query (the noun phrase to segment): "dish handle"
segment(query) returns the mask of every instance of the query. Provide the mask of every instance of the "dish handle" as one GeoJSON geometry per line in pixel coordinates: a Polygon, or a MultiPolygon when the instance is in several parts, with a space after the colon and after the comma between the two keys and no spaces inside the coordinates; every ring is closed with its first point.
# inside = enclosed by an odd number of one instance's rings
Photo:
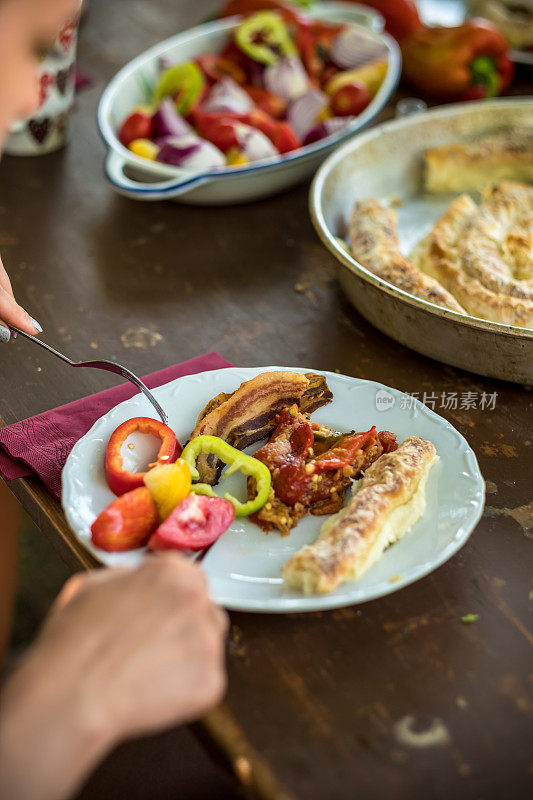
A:
{"type": "Polygon", "coordinates": [[[106,176],[120,194],[131,198],[152,201],[175,198],[188,192],[206,182],[209,178],[204,174],[193,175],[181,178],[172,178],[160,181],[150,182],[137,181],[127,176],[123,171],[127,163],[122,157],[112,150],[107,155],[104,167],[106,176]]]}

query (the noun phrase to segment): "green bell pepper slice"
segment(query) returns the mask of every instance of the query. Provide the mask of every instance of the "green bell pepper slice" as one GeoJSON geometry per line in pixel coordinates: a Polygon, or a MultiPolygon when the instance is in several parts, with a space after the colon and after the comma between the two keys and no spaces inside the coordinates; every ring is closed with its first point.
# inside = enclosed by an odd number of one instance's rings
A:
{"type": "Polygon", "coordinates": [[[281,57],[297,55],[298,51],[282,19],[277,13],[270,11],[260,11],[241,22],[235,33],[235,42],[242,51],[256,61],[268,65],[275,64],[281,57]]]}
{"type": "Polygon", "coordinates": [[[155,88],[153,101],[156,106],[166,97],[170,95],[175,96],[175,104],[178,112],[183,115],[187,115],[203,91],[205,80],[201,70],[195,62],[185,62],[170,67],[161,74],[155,88]]]}
{"type": "MultiPolygon", "coordinates": [[[[259,460],[245,454],[230,445],[217,436],[202,435],[191,440],[182,451],[180,458],[186,461],[190,468],[193,481],[200,477],[195,465],[197,457],[201,454],[214,454],[228,465],[221,477],[226,478],[238,471],[255,479],[257,494],[254,498],[244,503],[227,493],[223,496],[234,505],[236,516],[246,516],[259,511],[268,499],[271,486],[271,475],[268,467],[259,460]]],[[[210,485],[203,483],[193,483],[191,489],[194,493],[212,496],[218,496],[210,485]]]]}

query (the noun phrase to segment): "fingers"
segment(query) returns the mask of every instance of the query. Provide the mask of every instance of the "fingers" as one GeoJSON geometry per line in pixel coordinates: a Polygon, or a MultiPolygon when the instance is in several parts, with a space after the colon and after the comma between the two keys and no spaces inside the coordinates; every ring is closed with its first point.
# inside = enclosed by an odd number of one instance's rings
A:
{"type": "Polygon", "coordinates": [[[90,572],[80,572],[75,574],[68,579],[61,590],[54,603],[54,606],[59,609],[63,608],[84,592],[92,588],[109,582],[116,579],[118,575],[128,574],[132,572],[131,568],[120,567],[115,568],[105,568],[94,570],[90,572]]]}
{"type": "Polygon", "coordinates": [[[1,258],[0,259],[0,288],[4,289],[13,297],[13,293],[11,283],[7,273],[3,265],[1,258]]]}
{"type": "MultiPolygon", "coordinates": [[[[41,327],[15,300],[11,293],[4,288],[0,286],[0,320],[9,325],[13,325],[32,335],[36,335],[42,331],[41,327]]],[[[9,341],[10,333],[6,325],[0,324],[0,341],[9,341]]]]}

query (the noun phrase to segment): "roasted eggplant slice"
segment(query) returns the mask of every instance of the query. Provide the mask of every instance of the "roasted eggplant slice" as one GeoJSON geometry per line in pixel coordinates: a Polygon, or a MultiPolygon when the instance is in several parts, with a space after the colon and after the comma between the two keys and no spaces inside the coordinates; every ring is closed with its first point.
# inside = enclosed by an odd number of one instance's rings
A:
{"type": "MultiPolygon", "coordinates": [[[[190,438],[206,434],[220,437],[233,446],[242,449],[269,436],[274,427],[274,418],[284,407],[297,404],[308,413],[331,401],[332,395],[323,376],[312,374],[304,375],[300,373],[284,371],[264,372],[245,382],[232,394],[223,393],[212,399],[200,414],[190,438]]],[[[197,466],[201,481],[212,485],[217,482],[223,465],[216,457],[203,455],[198,458],[197,466]]]]}

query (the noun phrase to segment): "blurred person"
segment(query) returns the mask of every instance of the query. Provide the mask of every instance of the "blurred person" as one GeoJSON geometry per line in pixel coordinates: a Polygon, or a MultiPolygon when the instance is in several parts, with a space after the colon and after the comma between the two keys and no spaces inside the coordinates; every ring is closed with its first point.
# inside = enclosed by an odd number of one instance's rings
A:
{"type": "MultiPolygon", "coordinates": [[[[0,800],[65,800],[76,792],[96,765],[119,741],[194,720],[220,700],[225,690],[224,643],[228,617],[208,597],[206,582],[201,571],[176,552],[152,557],[138,569],[103,569],[71,578],[60,593],[32,647],[3,685],[0,700],[0,800]]],[[[38,105],[38,68],[40,55],[50,45],[62,24],[78,10],[75,0],[0,0],[0,142],[4,141],[14,121],[31,113],[38,105]]],[[[0,479],[0,656],[8,643],[17,558],[18,502],[0,479]]],[[[42,327],[16,302],[7,274],[0,260],[0,342],[7,342],[11,335],[4,321],[35,335],[42,327]]]]}

